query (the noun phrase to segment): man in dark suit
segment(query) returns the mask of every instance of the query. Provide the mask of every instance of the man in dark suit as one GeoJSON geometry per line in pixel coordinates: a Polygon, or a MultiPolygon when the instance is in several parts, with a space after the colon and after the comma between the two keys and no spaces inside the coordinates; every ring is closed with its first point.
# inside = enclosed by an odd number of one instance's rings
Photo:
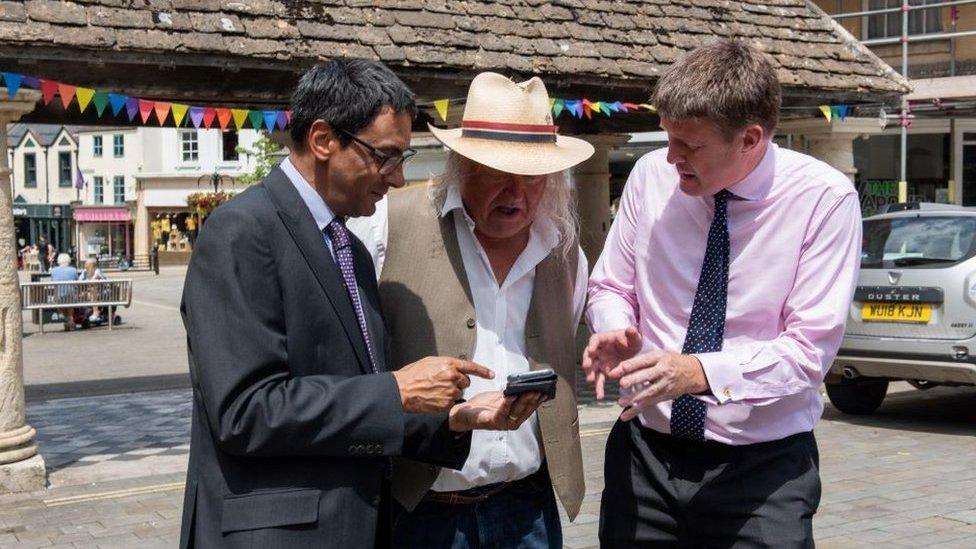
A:
{"type": "Polygon", "coordinates": [[[469,450],[471,429],[512,429],[530,403],[487,395],[456,404],[471,375],[490,377],[492,372],[473,363],[446,357],[427,357],[391,374],[388,369],[373,267],[364,246],[344,228],[345,217],[369,215],[389,188],[403,186],[402,162],[413,153],[408,147],[415,108],[412,93],[383,65],[363,60],[338,60],[311,68],[301,79],[293,97],[292,152],[264,181],[215,210],[200,233],[185,283],[182,310],[187,334],[194,401],[191,446],[182,524],[181,547],[368,547],[378,543],[390,456],[401,455],[442,466],[461,468],[469,450]]]}

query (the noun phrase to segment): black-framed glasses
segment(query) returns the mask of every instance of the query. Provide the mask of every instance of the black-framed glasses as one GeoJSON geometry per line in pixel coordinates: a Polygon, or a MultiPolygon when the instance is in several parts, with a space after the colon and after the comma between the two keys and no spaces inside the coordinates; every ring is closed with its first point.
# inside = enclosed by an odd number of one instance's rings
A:
{"type": "Polygon", "coordinates": [[[386,153],[357,137],[350,132],[342,129],[337,129],[338,132],[351,139],[368,150],[376,160],[379,167],[378,171],[380,175],[388,175],[394,171],[402,164],[408,160],[416,154],[416,149],[408,148],[398,155],[386,153]]]}

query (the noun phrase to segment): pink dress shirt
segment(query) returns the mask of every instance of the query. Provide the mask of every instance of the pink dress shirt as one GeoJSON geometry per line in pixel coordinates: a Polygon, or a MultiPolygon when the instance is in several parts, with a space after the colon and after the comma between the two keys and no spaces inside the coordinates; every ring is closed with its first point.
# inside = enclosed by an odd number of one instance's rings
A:
{"type": "MultiPolygon", "coordinates": [[[[705,439],[736,445],[776,440],[813,429],[824,409],[819,389],[841,342],[857,276],[861,241],[860,205],[854,187],[842,173],[811,157],[770,144],[760,164],[745,179],[727,189],[736,196],[728,201],[730,252],[727,312],[722,351],[698,354],[712,393],[699,397],[707,403],[705,439]]],[[[704,257],[707,235],[714,211],[713,197],[692,197],[679,190],[677,169],[666,161],[666,148],[642,156],[631,172],[604,249],[592,272],[588,292],[587,320],[595,333],[637,326],[643,341],[643,351],[658,349],[681,352],[704,257]]],[[[647,408],[639,417],[646,427],[668,434],[671,400],[647,408]]]]}

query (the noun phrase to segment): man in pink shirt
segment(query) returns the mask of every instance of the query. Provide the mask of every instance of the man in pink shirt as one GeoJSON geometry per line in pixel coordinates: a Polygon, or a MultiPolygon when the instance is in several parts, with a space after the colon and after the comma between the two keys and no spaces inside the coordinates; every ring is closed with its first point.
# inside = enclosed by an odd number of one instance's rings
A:
{"type": "Polygon", "coordinates": [[[604,378],[620,380],[623,411],[607,442],[600,533],[602,547],[633,547],[650,545],[812,547],[812,518],[821,499],[817,448],[812,431],[823,410],[819,388],[840,343],[856,280],[861,237],[859,204],[854,187],[842,173],[815,159],[771,143],[781,104],[781,89],[773,69],[763,54],[741,43],[722,40],[697,49],[671,67],[659,80],[654,101],[670,146],[642,157],[631,173],[605,247],[590,279],[587,318],[594,333],[584,353],[583,366],[602,397],[604,378]]]}

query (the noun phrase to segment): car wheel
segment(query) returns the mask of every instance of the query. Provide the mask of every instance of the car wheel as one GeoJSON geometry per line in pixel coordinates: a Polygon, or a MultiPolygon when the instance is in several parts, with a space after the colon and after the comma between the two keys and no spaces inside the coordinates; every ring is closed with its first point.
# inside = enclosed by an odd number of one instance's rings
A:
{"type": "Polygon", "coordinates": [[[839,383],[826,383],[826,390],[830,401],[836,408],[845,413],[850,414],[864,415],[874,413],[884,400],[889,385],[888,381],[845,380],[839,383]]]}

